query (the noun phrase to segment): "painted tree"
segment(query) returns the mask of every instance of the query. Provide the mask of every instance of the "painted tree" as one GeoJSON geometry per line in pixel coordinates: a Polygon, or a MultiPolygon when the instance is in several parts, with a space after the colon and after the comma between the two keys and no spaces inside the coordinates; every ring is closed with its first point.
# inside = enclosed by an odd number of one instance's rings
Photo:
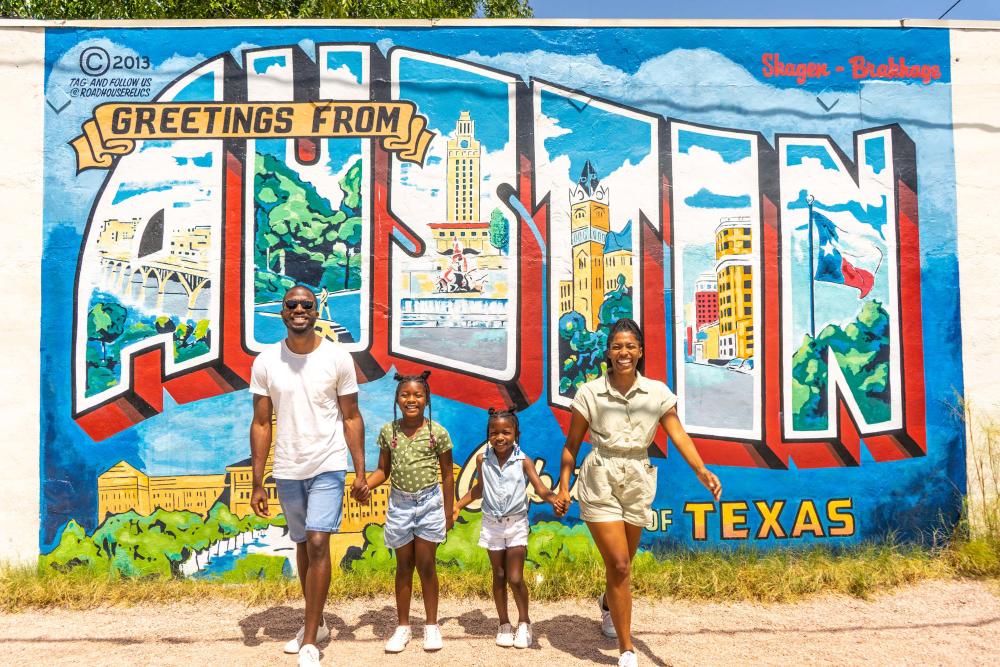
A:
{"type": "Polygon", "coordinates": [[[801,346],[792,357],[792,378],[793,422],[796,428],[807,430],[819,430],[827,428],[829,417],[827,407],[829,384],[827,357],[828,349],[832,351],[863,415],[872,423],[888,420],[891,411],[889,377],[889,316],[880,302],[872,300],[863,305],[856,319],[842,328],[834,324],[827,325],[814,339],[806,334],[801,346]]]}
{"type": "Polygon", "coordinates": [[[124,332],[127,315],[127,309],[118,303],[112,302],[97,302],[88,312],[87,328],[88,340],[100,342],[102,350],[102,364],[112,370],[117,361],[114,355],[110,359],[107,354],[107,344],[114,342],[124,332]]]}
{"type": "Polygon", "coordinates": [[[507,219],[499,208],[494,208],[491,214],[490,224],[489,229],[491,245],[502,252],[507,255],[509,243],[509,224],[507,219]]]}

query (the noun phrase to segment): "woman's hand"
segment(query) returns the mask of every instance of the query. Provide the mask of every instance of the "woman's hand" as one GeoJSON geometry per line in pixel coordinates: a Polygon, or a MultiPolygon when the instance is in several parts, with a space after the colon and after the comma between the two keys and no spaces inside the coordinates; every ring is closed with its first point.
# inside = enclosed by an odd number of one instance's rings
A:
{"type": "Polygon", "coordinates": [[[560,489],[556,495],[552,502],[556,515],[560,517],[564,516],[567,512],[571,503],[571,499],[568,491],[560,489]]]}
{"type": "Polygon", "coordinates": [[[722,493],[722,486],[718,477],[706,468],[702,467],[696,471],[697,478],[712,494],[715,501],[719,501],[722,493]]]}

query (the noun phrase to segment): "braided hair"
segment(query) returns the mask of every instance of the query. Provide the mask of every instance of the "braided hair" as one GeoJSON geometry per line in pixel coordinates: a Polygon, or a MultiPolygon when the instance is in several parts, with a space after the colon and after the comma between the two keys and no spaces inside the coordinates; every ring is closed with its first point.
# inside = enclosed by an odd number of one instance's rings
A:
{"type": "Polygon", "coordinates": [[[519,445],[520,437],[520,433],[519,420],[516,414],[516,409],[512,407],[501,409],[490,407],[488,411],[487,428],[487,442],[489,442],[489,430],[491,423],[496,420],[505,419],[512,421],[515,429],[515,444],[513,454],[517,454],[520,449],[519,445]]]}
{"type": "Polygon", "coordinates": [[[396,373],[393,378],[397,381],[397,386],[395,392],[395,398],[393,406],[394,416],[392,423],[392,431],[393,435],[391,443],[392,450],[397,447],[397,433],[396,426],[398,417],[397,416],[398,398],[403,385],[411,382],[415,382],[423,385],[426,396],[426,400],[429,413],[428,421],[429,437],[429,445],[432,449],[436,446],[436,442],[433,429],[431,393],[428,380],[430,374],[430,370],[426,370],[418,375],[403,375],[396,373]]]}
{"type": "MultiPolygon", "coordinates": [[[[633,335],[638,341],[640,348],[644,349],[644,339],[642,331],[640,327],[636,321],[630,318],[621,318],[614,322],[609,329],[607,337],[605,358],[608,373],[613,373],[613,365],[610,358],[610,350],[612,342],[616,334],[621,333],[628,333],[633,335]]],[[[644,373],[644,365],[645,357],[643,356],[636,364],[636,370],[640,373],[644,373]]]]}

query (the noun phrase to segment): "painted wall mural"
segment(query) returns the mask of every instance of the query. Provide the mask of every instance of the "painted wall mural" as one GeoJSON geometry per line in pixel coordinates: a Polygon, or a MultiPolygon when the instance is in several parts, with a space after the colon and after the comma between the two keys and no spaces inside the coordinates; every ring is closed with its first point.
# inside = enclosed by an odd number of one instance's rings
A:
{"type": "MultiPolygon", "coordinates": [[[[948,32],[930,29],[482,27],[423,29],[321,28],[47,29],[46,48],[41,550],[48,565],[62,569],[88,564],[134,573],[227,577],[289,575],[295,564],[281,515],[263,520],[250,512],[249,371],[255,354],[284,336],[279,297],[293,284],[306,284],[320,296],[319,333],[351,350],[359,372],[369,468],[377,461],[375,434],[392,415],[393,373],[433,368],[434,415],[453,435],[459,493],[468,487],[484,438],[487,406],[518,406],[525,450],[535,457],[543,480],[554,484],[571,401],[580,384],[603,373],[607,330],[621,316],[639,320],[646,333],[646,372],[675,388],[683,422],[726,486],[722,503],[713,504],[665,439],[650,448],[663,471],[643,548],[848,544],[894,534],[916,540],[956,520],[965,487],[964,427],[953,415],[962,390],[948,32]]],[[[379,567],[388,490],[383,486],[363,506],[345,498],[344,523],[334,547],[346,567],[379,567]]],[[[575,508],[559,523],[544,503],[531,504],[535,534],[566,540],[581,531],[575,508]]],[[[454,553],[474,554],[479,514],[473,508],[448,539],[454,553]]]]}

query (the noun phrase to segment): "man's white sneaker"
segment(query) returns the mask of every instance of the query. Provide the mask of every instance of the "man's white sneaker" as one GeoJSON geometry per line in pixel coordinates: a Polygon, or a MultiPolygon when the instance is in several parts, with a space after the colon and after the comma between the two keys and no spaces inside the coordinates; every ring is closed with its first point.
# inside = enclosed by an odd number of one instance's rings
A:
{"type": "Polygon", "coordinates": [[[530,623],[519,623],[513,642],[513,647],[521,649],[528,648],[532,643],[532,635],[530,623]]]}
{"type": "Polygon", "coordinates": [[[637,655],[632,651],[626,651],[622,653],[621,652],[618,663],[618,667],[638,667],[637,655]]]}
{"type": "Polygon", "coordinates": [[[311,644],[303,645],[298,652],[298,667],[320,667],[320,656],[318,648],[311,644]]]}
{"type": "Polygon", "coordinates": [[[440,650],[443,646],[442,636],[438,625],[426,625],[424,629],[424,636],[423,647],[425,651],[435,651],[440,650]]]}
{"type": "Polygon", "coordinates": [[[402,652],[412,637],[412,633],[409,626],[398,626],[393,634],[385,644],[385,651],[389,653],[397,653],[402,652]]]}
{"type": "Polygon", "coordinates": [[[602,618],[601,625],[602,634],[607,637],[612,639],[617,638],[617,633],[615,629],[610,610],[605,608],[605,595],[603,592],[598,600],[599,607],[601,611],[602,618]]]}
{"type": "MultiPolygon", "coordinates": [[[[300,628],[295,637],[287,642],[284,647],[284,652],[290,654],[294,654],[298,653],[301,647],[304,636],[304,627],[300,628]]],[[[330,629],[326,627],[324,622],[318,629],[316,639],[317,644],[322,642],[328,639],[330,635],[330,629]]]]}
{"type": "Polygon", "coordinates": [[[503,647],[512,647],[514,644],[514,632],[511,624],[507,623],[499,625],[496,637],[496,645],[503,647]]]}

